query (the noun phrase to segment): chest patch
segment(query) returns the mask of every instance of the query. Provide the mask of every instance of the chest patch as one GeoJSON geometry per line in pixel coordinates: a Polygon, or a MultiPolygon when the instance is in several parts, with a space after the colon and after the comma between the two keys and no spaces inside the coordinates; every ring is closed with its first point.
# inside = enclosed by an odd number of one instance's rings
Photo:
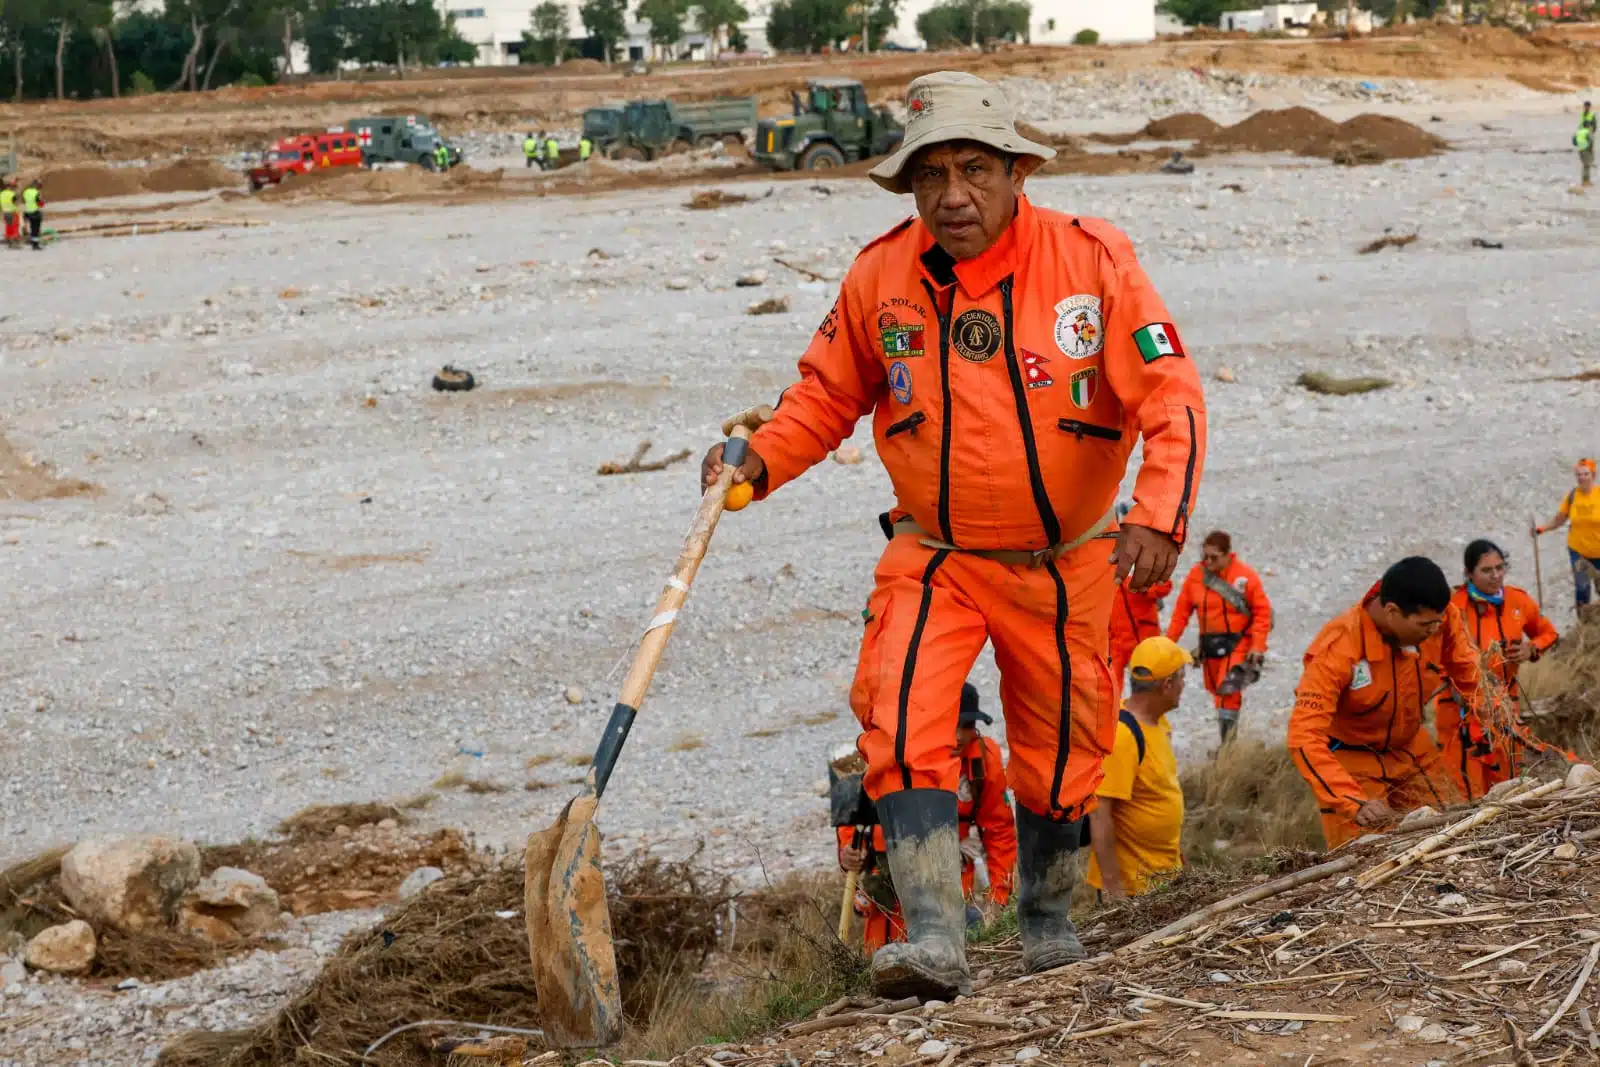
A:
{"type": "Polygon", "coordinates": [[[900,404],[905,405],[911,402],[913,395],[912,375],[906,363],[902,361],[896,361],[889,367],[888,380],[894,399],[900,404]]]}
{"type": "Polygon", "coordinates": [[[956,318],[952,328],[952,342],[958,354],[967,361],[980,364],[989,361],[998,351],[1002,343],[1000,322],[992,313],[982,309],[969,309],[956,318]]]}
{"type": "Polygon", "coordinates": [[[1098,368],[1088,367],[1072,373],[1069,379],[1070,393],[1074,406],[1080,409],[1088,409],[1092,404],[1098,390],[1098,368]]]}
{"type": "Polygon", "coordinates": [[[901,323],[893,312],[885,311],[877,318],[884,357],[890,359],[912,357],[924,356],[924,325],[920,323],[901,323]]]}
{"type": "Polygon", "coordinates": [[[1021,349],[1023,372],[1027,388],[1032,389],[1047,387],[1054,384],[1053,378],[1045,366],[1049,361],[1044,357],[1026,349],[1021,349]]]}
{"type": "Polygon", "coordinates": [[[1079,294],[1064,299],[1054,306],[1057,314],[1054,331],[1057,346],[1067,358],[1082,359],[1097,355],[1103,350],[1105,341],[1103,318],[1100,298],[1085,294],[1079,294]]]}
{"type": "Polygon", "coordinates": [[[1350,687],[1353,691],[1366,688],[1372,685],[1373,680],[1371,668],[1367,661],[1361,660],[1356,663],[1353,669],[1350,687]]]}

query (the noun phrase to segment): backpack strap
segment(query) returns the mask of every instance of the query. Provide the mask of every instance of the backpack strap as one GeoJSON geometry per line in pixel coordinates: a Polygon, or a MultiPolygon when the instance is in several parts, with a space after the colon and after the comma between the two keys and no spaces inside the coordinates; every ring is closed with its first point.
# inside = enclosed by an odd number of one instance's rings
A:
{"type": "Polygon", "coordinates": [[[1142,726],[1134,715],[1126,709],[1122,709],[1119,713],[1118,721],[1129,729],[1135,741],[1138,754],[1138,762],[1141,766],[1146,753],[1146,744],[1142,726]]]}

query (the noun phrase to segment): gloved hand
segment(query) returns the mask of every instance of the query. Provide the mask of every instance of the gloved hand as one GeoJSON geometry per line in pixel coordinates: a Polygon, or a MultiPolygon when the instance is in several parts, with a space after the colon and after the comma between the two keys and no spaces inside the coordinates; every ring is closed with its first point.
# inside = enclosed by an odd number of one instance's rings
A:
{"type": "Polygon", "coordinates": [[[984,850],[981,840],[974,834],[961,839],[960,850],[964,858],[970,861],[975,862],[983,857],[984,850]]]}

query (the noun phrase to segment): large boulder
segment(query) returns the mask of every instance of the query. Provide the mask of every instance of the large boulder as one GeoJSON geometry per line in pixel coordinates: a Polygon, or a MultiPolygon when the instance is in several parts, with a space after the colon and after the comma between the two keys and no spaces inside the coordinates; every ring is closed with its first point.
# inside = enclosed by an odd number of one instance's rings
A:
{"type": "Polygon", "coordinates": [[[223,867],[216,870],[197,885],[193,891],[190,905],[196,913],[222,920],[243,936],[255,936],[277,929],[281,924],[281,908],[278,894],[258,875],[243,869],[223,867]]]}
{"type": "Polygon", "coordinates": [[[72,975],[86,973],[94,961],[97,949],[97,940],[93,928],[83,920],[74,920],[67,923],[46,928],[28,942],[25,952],[25,963],[34,969],[56,974],[72,975]]]}
{"type": "Polygon", "coordinates": [[[62,860],[60,879],[63,892],[79,916],[131,934],[175,925],[185,894],[200,880],[201,858],[194,844],[166,837],[131,835],[85,840],[74,847],[62,860]]]}

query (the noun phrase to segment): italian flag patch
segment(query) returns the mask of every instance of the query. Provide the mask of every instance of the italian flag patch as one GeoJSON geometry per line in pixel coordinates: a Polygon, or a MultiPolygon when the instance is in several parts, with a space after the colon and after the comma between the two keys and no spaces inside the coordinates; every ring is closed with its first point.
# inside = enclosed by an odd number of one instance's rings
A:
{"type": "Polygon", "coordinates": [[[1184,357],[1186,353],[1174,325],[1170,323],[1154,323],[1145,326],[1135,332],[1134,337],[1138,350],[1143,360],[1147,364],[1166,356],[1184,357]]]}

